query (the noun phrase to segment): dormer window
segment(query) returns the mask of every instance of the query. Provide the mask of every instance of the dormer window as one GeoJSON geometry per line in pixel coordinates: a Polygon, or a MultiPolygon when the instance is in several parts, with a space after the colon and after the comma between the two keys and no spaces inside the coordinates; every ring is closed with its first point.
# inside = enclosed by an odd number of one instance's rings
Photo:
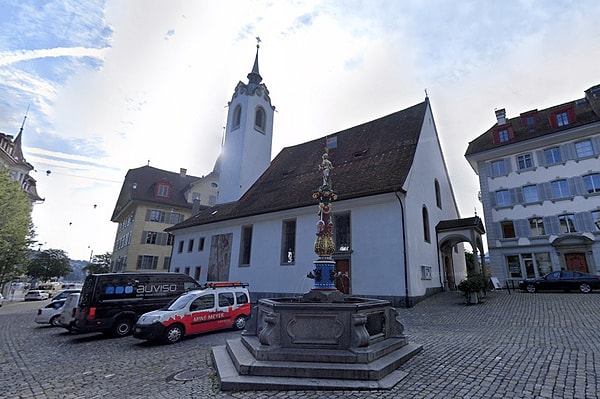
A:
{"type": "Polygon", "coordinates": [[[576,121],[576,115],[572,107],[555,111],[550,114],[550,123],[552,127],[560,127],[575,123],[576,121]]]}
{"type": "Polygon", "coordinates": [[[261,106],[256,109],[255,116],[255,121],[254,125],[255,129],[263,133],[265,132],[266,126],[266,115],[264,110],[261,106]]]}
{"type": "Polygon", "coordinates": [[[493,141],[495,144],[504,143],[514,139],[514,133],[511,125],[506,125],[495,129],[493,133],[493,141]]]}
{"type": "Polygon", "coordinates": [[[558,126],[563,126],[569,124],[569,120],[567,112],[563,112],[556,115],[557,123],[558,126]]]}
{"type": "Polygon", "coordinates": [[[521,122],[522,126],[527,127],[530,133],[535,131],[535,126],[539,121],[539,117],[536,109],[535,111],[531,111],[524,113],[521,114],[521,122]]]}
{"type": "Polygon", "coordinates": [[[157,195],[163,197],[168,197],[169,195],[169,186],[165,184],[161,184],[158,186],[157,195]]]}
{"type": "Polygon", "coordinates": [[[509,138],[508,129],[503,129],[498,132],[498,137],[500,142],[505,142],[509,141],[509,138]]]}
{"type": "Polygon", "coordinates": [[[157,197],[168,198],[170,197],[170,193],[171,185],[168,181],[159,181],[156,186],[155,192],[155,196],[157,197]]]}

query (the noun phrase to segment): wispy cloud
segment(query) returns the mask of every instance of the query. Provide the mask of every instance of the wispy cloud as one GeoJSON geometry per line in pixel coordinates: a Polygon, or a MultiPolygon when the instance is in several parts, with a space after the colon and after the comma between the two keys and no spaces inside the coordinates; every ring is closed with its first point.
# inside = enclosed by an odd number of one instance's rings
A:
{"type": "Polygon", "coordinates": [[[109,48],[94,48],[76,47],[68,48],[63,47],[57,48],[31,50],[21,50],[0,52],[0,67],[9,65],[24,61],[45,58],[70,57],[91,57],[103,60],[109,48]]]}

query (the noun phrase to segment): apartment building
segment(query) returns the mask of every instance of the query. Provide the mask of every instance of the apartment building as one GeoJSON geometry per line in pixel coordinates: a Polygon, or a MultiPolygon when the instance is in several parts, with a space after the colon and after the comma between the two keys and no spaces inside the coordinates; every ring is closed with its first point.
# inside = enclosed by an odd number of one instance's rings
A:
{"type": "Polygon", "coordinates": [[[483,204],[491,272],[503,282],[539,277],[556,270],[576,270],[600,275],[600,84],[585,90],[584,97],[543,109],[528,110],[513,117],[507,117],[505,109],[496,110],[497,123],[470,143],[465,156],[479,178],[481,203],[483,204]]]}

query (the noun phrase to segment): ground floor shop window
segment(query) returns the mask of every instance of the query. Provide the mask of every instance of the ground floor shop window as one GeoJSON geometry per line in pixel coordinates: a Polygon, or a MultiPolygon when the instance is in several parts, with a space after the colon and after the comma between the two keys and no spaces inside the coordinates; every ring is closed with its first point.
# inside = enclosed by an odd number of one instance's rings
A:
{"type": "Polygon", "coordinates": [[[522,278],[523,276],[521,270],[520,264],[520,260],[518,255],[512,255],[506,257],[508,269],[508,274],[509,278],[522,278]]]}
{"type": "Polygon", "coordinates": [[[510,255],[506,256],[506,263],[509,278],[515,279],[530,278],[541,277],[552,271],[552,265],[550,257],[550,253],[544,252],[539,253],[528,253],[517,255],[510,255]]]}

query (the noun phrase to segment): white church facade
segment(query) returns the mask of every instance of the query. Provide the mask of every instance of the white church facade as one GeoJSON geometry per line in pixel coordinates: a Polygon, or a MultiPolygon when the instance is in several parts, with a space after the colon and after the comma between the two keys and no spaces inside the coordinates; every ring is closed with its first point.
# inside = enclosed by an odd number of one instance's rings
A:
{"type": "Polygon", "coordinates": [[[337,195],[332,211],[336,269],[342,276],[335,281],[338,289],[353,296],[374,297],[390,300],[394,306],[410,306],[424,297],[448,288],[452,289],[466,274],[463,241],[469,242],[475,254],[483,252],[480,235],[483,231],[479,217],[461,220],[442,151],[428,98],[416,105],[369,122],[308,142],[285,148],[271,161],[274,107],[258,71],[258,52],[247,84],[239,83],[230,102],[223,153],[220,162],[219,194],[216,205],[200,209],[188,219],[167,229],[174,237],[170,271],[199,276],[199,281],[240,281],[249,283],[254,298],[294,296],[308,292],[314,283],[308,276],[317,257],[313,250],[316,234],[318,203],[311,194],[321,186],[322,177],[318,168],[326,147],[333,166],[331,176],[333,188],[337,195]]]}

